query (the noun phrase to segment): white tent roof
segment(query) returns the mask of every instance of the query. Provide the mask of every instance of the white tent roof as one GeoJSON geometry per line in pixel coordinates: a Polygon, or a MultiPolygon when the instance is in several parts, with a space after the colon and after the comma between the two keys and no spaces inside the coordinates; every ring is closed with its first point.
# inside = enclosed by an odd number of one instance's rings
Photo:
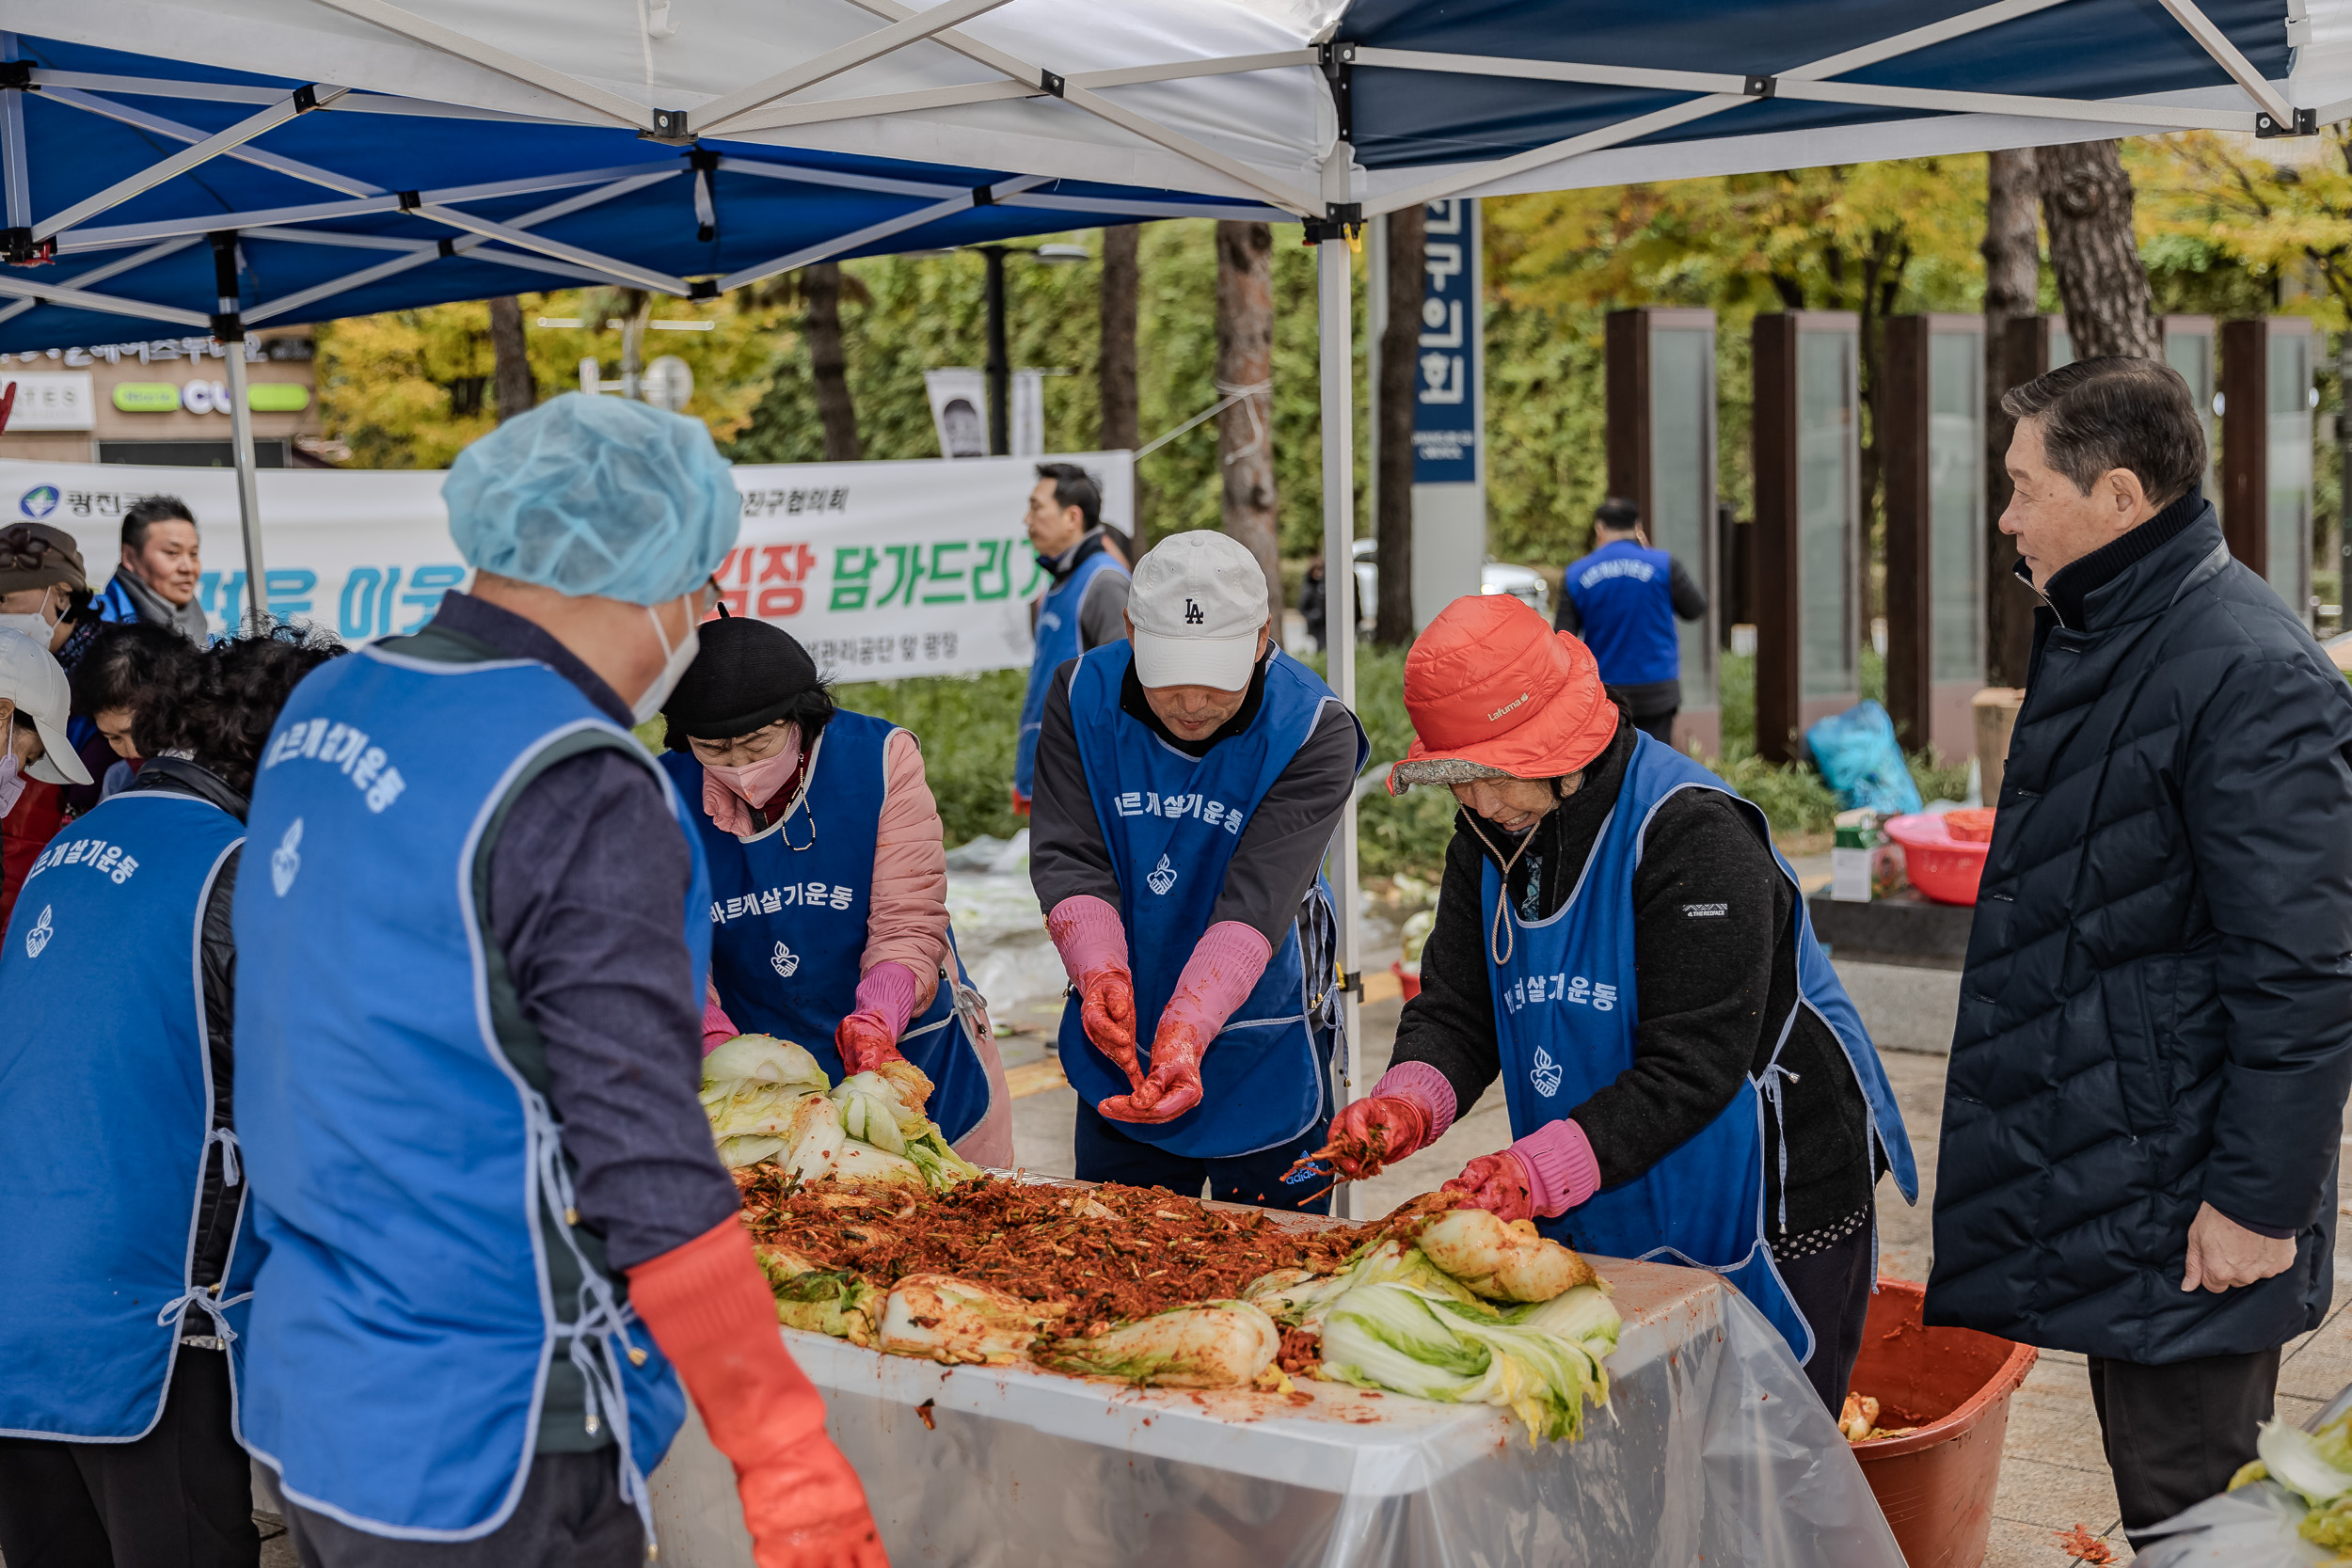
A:
{"type": "Polygon", "coordinates": [[[1552,0],[1488,6],[1455,44],[1434,17],[1478,8],[1413,8],[1405,0],[946,0],[920,9],[895,0],[0,0],[0,27],[196,64],[332,84],[477,111],[587,125],[677,129],[655,111],[682,112],[691,135],[1266,200],[1315,216],[1328,200],[1358,200],[1372,214],[1421,198],[1567,187],[2031,144],[2193,125],[2253,131],[2265,110],[2312,109],[2321,124],[2352,112],[2352,0],[2159,0],[2169,20],[2133,0],[2010,0],[1973,8],[1926,3],[1833,6],[1691,0],[1641,7],[1552,0]],[[1318,173],[1339,125],[1316,45],[1334,35],[1350,41],[1360,98],[1418,108],[1530,91],[1626,101],[1634,112],[1526,148],[1481,133],[1474,157],[1447,159],[1447,138],[1403,135],[1390,159],[1360,151],[1344,198],[1318,173]],[[2118,35],[2169,28],[2203,79],[2143,72],[2110,52],[2118,35]],[[2017,89],[2054,51],[2081,81],[2064,93],[2017,89]],[[1954,87],[1887,77],[1888,65],[1955,60],[1954,87]],[[1389,48],[1376,40],[1402,28],[1439,47],[1389,48]],[[1785,130],[1769,123],[1816,104],[1837,108],[1785,130]],[[1498,16],[1525,32],[1500,52],[1490,37],[1498,16]],[[1721,12],[1771,40],[1741,49],[1721,12]],[[1589,40],[1598,60],[1570,59],[1589,40]]]}

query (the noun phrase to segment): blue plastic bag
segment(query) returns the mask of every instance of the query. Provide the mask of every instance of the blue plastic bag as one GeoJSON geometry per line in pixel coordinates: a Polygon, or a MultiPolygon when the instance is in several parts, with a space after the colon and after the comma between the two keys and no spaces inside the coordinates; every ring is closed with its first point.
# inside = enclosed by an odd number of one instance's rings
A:
{"type": "Polygon", "coordinates": [[[1848,710],[1820,721],[1805,732],[1804,740],[1818,772],[1846,808],[1870,808],[1884,816],[1917,813],[1923,809],[1923,801],[1910,774],[1889,715],[1879,703],[1866,699],[1848,710]]]}

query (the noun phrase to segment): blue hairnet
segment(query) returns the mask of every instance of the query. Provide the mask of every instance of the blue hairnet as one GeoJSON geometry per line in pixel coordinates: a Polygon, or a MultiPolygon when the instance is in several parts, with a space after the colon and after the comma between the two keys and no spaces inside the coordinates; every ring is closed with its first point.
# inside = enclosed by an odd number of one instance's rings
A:
{"type": "Polygon", "coordinates": [[[576,596],[599,595],[644,605],[663,604],[699,586],[714,573],[739,536],[740,497],[703,422],[617,397],[566,393],[498,427],[459,453],[442,488],[453,537],[465,561],[477,568],[576,596]]]}

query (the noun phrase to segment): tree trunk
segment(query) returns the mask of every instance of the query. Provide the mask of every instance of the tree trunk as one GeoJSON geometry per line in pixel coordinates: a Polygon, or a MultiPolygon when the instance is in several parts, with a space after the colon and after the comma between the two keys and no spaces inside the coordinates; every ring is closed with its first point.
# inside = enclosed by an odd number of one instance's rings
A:
{"type": "Polygon", "coordinates": [[[2119,356],[2161,357],[2149,282],[2133,229],[2133,186],[2121,164],[2117,141],[2106,140],[2039,149],[2035,155],[2052,263],[2076,359],[2119,356]]]}
{"type": "Polygon", "coordinates": [[[1424,277],[1425,207],[1418,201],[1386,217],[1387,284],[1386,321],[1380,341],[1378,475],[1375,529],[1378,592],[1374,640],[1380,646],[1401,648],[1410,643],[1416,633],[1413,596],[1412,485],[1415,467],[1413,434],[1424,277]]]}
{"type": "Polygon", "coordinates": [[[1265,576],[1273,629],[1279,636],[1283,610],[1279,551],[1279,520],[1271,435],[1272,321],[1272,231],[1265,222],[1218,220],[1216,227],[1217,277],[1216,287],[1217,388],[1221,397],[1248,392],[1218,415],[1223,529],[1256,556],[1265,576]]]}
{"type": "Polygon", "coordinates": [[[2005,461],[2014,426],[1999,409],[2004,393],[2030,376],[2026,367],[2012,372],[2005,350],[2010,322],[2032,318],[2038,311],[2040,248],[2036,152],[2029,149],[1989,153],[1987,230],[1982,248],[1986,270],[1985,320],[1986,466],[1985,640],[1986,681],[1991,686],[2023,687],[2030,650],[2034,596],[2012,574],[2017,558],[2012,541],[1996,527],[2012,496],[2005,461]]]}
{"type": "Polygon", "coordinates": [[[494,356],[494,397],[498,420],[501,422],[532,407],[535,402],[535,380],[530,364],[524,326],[518,299],[515,296],[496,296],[489,301],[490,335],[494,356]]]}
{"type": "Polygon", "coordinates": [[[803,270],[802,282],[805,306],[802,324],[809,353],[811,372],[822,431],[826,461],[857,461],[863,456],[855,411],[849,388],[839,308],[842,281],[838,262],[817,262],[803,270]]]}
{"type": "Polygon", "coordinates": [[[1100,403],[1099,450],[1132,450],[1139,444],[1136,342],[1140,226],[1123,225],[1103,230],[1098,377],[1100,403]]]}

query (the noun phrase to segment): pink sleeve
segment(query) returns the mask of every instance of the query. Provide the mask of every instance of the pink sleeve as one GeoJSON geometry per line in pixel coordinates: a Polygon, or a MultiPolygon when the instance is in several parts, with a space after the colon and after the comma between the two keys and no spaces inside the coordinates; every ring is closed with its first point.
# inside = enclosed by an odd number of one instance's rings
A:
{"type": "MultiPolygon", "coordinates": [[[[904,1034],[909,1019],[914,1016],[916,999],[921,990],[920,977],[902,961],[890,960],[873,965],[862,977],[854,994],[859,1010],[875,1012],[885,1022],[893,1037],[904,1034]]],[[[932,990],[936,991],[936,978],[934,974],[932,990]]]]}
{"type": "Polygon", "coordinates": [[[885,746],[884,794],[877,835],[866,942],[861,963],[862,974],[888,961],[900,964],[916,978],[916,991],[909,1016],[920,1013],[932,1001],[946,951],[946,876],[942,821],[926,776],[919,747],[911,731],[892,733],[885,746]]]}
{"type": "Polygon", "coordinates": [[[717,1047],[740,1033],[731,1022],[720,1005],[714,986],[707,985],[703,1013],[703,1053],[707,1055],[717,1047]]]}
{"type": "Polygon", "coordinates": [[[1433,1144],[1452,1126],[1458,1110],[1455,1092],[1441,1071],[1426,1062],[1407,1061],[1391,1066],[1373,1088],[1373,1097],[1396,1096],[1415,1102],[1428,1118],[1427,1143],[1433,1144]]]}
{"type": "Polygon", "coordinates": [[[1104,899],[1081,894],[1062,900],[1047,916],[1047,930],[1073,983],[1090,972],[1107,969],[1126,970],[1129,966],[1129,953],[1124,928],[1118,911],[1104,899]]]}
{"type": "Polygon", "coordinates": [[[1509,1152],[1518,1159],[1529,1173],[1532,1206],[1536,1215],[1553,1218],[1588,1200],[1600,1186],[1597,1159],[1584,1130],[1572,1118],[1564,1118],[1546,1124],[1512,1145],[1509,1152]]]}
{"type": "Polygon", "coordinates": [[[1213,1039],[1234,1009],[1246,1000],[1263,974],[1273,950],[1264,935],[1245,922],[1224,921],[1212,925],[1197,944],[1157,1024],[1162,1028],[1172,1022],[1190,1022],[1203,1040],[1213,1039]]]}

